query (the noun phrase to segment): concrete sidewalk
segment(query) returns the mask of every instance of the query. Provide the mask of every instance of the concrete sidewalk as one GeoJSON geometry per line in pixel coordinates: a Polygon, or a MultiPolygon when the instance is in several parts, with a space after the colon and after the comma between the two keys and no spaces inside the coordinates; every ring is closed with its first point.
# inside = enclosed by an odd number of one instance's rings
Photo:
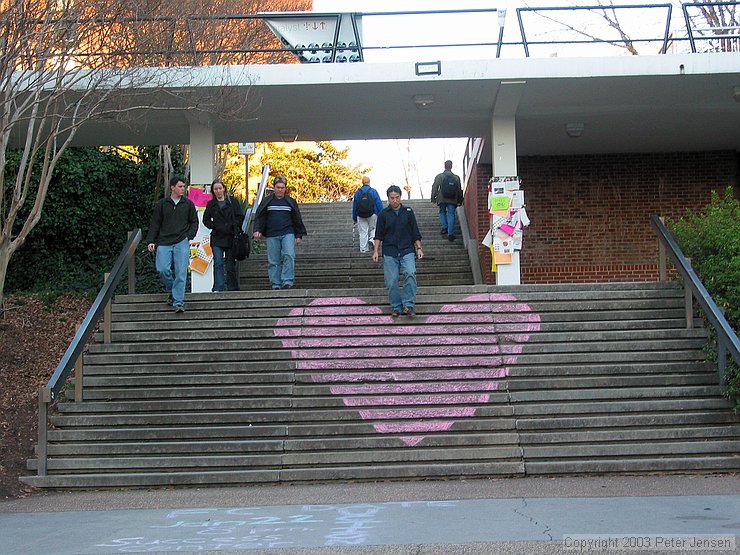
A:
{"type": "Polygon", "coordinates": [[[740,526],[740,475],[686,475],[682,476],[623,476],[466,480],[277,486],[254,486],[232,488],[44,493],[27,498],[0,503],[0,553],[6,554],[214,553],[332,554],[337,553],[585,553],[649,552],[672,553],[704,551],[715,553],[735,552],[740,526]]]}

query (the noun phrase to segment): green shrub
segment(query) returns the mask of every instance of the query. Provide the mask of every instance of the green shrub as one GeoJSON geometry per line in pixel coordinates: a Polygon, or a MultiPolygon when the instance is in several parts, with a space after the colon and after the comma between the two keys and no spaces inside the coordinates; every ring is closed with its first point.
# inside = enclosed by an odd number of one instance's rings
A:
{"type": "MultiPolygon", "coordinates": [[[[679,220],[667,221],[667,225],[685,255],[691,259],[693,268],[702,281],[717,305],[725,312],[725,316],[736,334],[740,328],[740,201],[736,198],[732,187],[727,187],[722,196],[714,190],[711,195],[710,204],[697,213],[689,211],[679,220]]],[[[726,394],[738,403],[736,408],[740,407],[740,372],[737,365],[728,356],[727,381],[726,394]]]]}
{"type": "MultiPolygon", "coordinates": [[[[24,244],[13,256],[10,262],[6,284],[7,292],[45,292],[52,295],[56,292],[81,292],[96,295],[103,283],[103,273],[110,270],[127,239],[127,232],[140,226],[143,236],[137,253],[137,292],[162,292],[161,283],[156,275],[152,256],[143,245],[154,206],[164,189],[158,176],[158,147],[138,147],[139,161],[120,156],[114,151],[104,152],[96,148],[70,148],[63,155],[53,174],[41,219],[24,244]]],[[[173,162],[179,172],[182,168],[180,150],[173,147],[173,162]]],[[[8,172],[12,173],[18,152],[11,152],[8,172]]],[[[118,292],[124,292],[126,278],[118,292]]],[[[35,199],[30,198],[25,205],[30,206],[35,199]]]]}

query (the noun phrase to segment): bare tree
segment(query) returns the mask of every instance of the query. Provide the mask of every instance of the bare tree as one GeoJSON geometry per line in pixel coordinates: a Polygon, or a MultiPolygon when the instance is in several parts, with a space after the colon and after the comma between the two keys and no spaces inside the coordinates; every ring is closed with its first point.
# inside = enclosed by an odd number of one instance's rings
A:
{"type": "MultiPolygon", "coordinates": [[[[101,119],[129,122],[152,109],[184,109],[212,113],[229,119],[245,112],[246,97],[229,97],[227,71],[223,71],[224,81],[199,96],[182,97],[165,87],[175,81],[197,84],[188,68],[162,70],[151,52],[161,52],[162,33],[147,43],[132,44],[131,19],[132,0],[5,0],[0,3],[0,215],[0,307],[3,301],[6,273],[12,255],[25,241],[40,219],[54,168],[83,125],[101,119]]],[[[163,161],[168,167],[166,149],[162,149],[163,161]]]]}
{"type": "MultiPolygon", "coordinates": [[[[577,6],[573,5],[574,11],[550,11],[546,9],[535,12],[540,18],[558,26],[549,31],[556,42],[565,36],[580,39],[586,43],[607,44],[624,50],[633,55],[639,55],[640,44],[654,44],[662,40],[661,34],[665,28],[665,22],[655,25],[655,35],[646,39],[642,36],[649,24],[646,20],[633,14],[639,10],[641,15],[656,11],[649,5],[621,5],[611,0],[596,0],[596,7],[584,8],[581,13],[593,14],[601,24],[596,24],[584,17],[572,15],[578,13],[577,6]],[[633,36],[634,32],[641,36],[633,36]],[[571,16],[559,15],[565,13],[571,16]]],[[[676,26],[677,14],[681,14],[682,3],[676,2],[673,11],[673,28],[668,38],[670,44],[676,45],[679,37],[686,41],[690,30],[702,51],[712,51],[723,52],[740,51],[740,22],[737,11],[737,5],[718,2],[711,0],[699,0],[700,6],[692,6],[688,12],[688,20],[676,26]]],[[[662,6],[655,6],[664,10],[667,17],[668,11],[662,6]]],[[[664,53],[662,43],[659,53],[664,53]]]]}
{"type": "Polygon", "coordinates": [[[740,52],[740,15],[737,4],[728,5],[716,4],[705,1],[695,8],[700,12],[696,16],[688,12],[689,23],[692,27],[692,32],[701,39],[703,44],[700,50],[707,51],[730,52],[740,52]]]}

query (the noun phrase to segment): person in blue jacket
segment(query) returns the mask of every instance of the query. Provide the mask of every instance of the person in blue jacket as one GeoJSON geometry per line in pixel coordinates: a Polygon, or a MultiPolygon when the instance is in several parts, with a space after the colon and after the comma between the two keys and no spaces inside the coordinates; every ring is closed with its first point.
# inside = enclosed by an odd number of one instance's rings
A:
{"type": "Polygon", "coordinates": [[[380,214],[377,222],[372,259],[376,263],[379,259],[379,250],[381,243],[384,263],[384,278],[389,297],[393,318],[403,314],[409,316],[415,316],[415,301],[417,289],[415,260],[424,258],[421,243],[422,237],[413,210],[401,204],[401,189],[394,184],[387,189],[388,205],[380,214]],[[399,273],[403,273],[403,292],[399,291],[399,273]]]}
{"type": "Polygon", "coordinates": [[[264,198],[255,212],[255,230],[253,234],[254,239],[261,240],[264,236],[267,245],[268,275],[272,289],[289,289],[294,286],[295,272],[295,245],[299,244],[307,234],[297,202],[287,194],[287,182],[285,176],[276,176],[273,182],[274,194],[264,198]]]}
{"type": "Polygon", "coordinates": [[[358,225],[359,239],[359,249],[361,253],[368,253],[374,239],[377,217],[383,209],[382,202],[378,193],[370,184],[370,178],[363,175],[361,188],[357,190],[353,197],[352,218],[354,223],[358,225]]]}

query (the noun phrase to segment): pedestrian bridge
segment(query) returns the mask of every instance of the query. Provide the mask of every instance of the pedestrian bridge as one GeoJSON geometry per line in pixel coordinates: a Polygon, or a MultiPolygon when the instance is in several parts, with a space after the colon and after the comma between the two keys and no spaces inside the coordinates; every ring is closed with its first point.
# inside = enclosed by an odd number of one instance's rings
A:
{"type": "MultiPolygon", "coordinates": [[[[696,22],[696,4],[684,4],[682,17],[663,4],[616,8],[629,31],[629,13],[657,23],[649,30],[635,31],[624,44],[647,55],[624,55],[629,49],[613,47],[614,36],[587,38],[566,30],[567,25],[595,15],[588,7],[520,8],[506,20],[497,9],[344,14],[362,22],[365,37],[355,28],[359,63],[203,65],[214,59],[248,60],[249,49],[201,50],[171,43],[174,51],[163,54],[185,66],[138,69],[125,93],[136,90],[135,104],[148,107],[126,121],[110,120],[85,124],[76,137],[77,144],[192,144],[195,182],[208,181],[199,177],[199,151],[210,151],[214,143],[294,140],[326,140],[456,137],[484,137],[497,151],[492,162],[512,165],[515,155],[555,155],[736,149],[740,143],[740,128],[737,124],[740,95],[740,58],[737,54],[737,27],[706,29],[696,22]],[[446,43],[435,35],[398,42],[392,35],[395,21],[407,29],[432,29],[443,20],[451,36],[446,43]],[[460,41],[458,28],[465,17],[491,22],[487,34],[460,41]],[[371,42],[370,29],[379,20],[385,32],[371,42]],[[561,31],[551,21],[562,21],[561,31]]],[[[181,27],[191,43],[238,18],[259,23],[295,17],[340,23],[344,15],[305,13],[173,19],[168,29],[173,33],[181,27]]],[[[276,51],[300,57],[303,51],[285,40],[276,51]]],[[[336,60],[336,45],[324,56],[336,60]]],[[[502,168],[497,174],[507,174],[512,168],[502,168]]]]}

